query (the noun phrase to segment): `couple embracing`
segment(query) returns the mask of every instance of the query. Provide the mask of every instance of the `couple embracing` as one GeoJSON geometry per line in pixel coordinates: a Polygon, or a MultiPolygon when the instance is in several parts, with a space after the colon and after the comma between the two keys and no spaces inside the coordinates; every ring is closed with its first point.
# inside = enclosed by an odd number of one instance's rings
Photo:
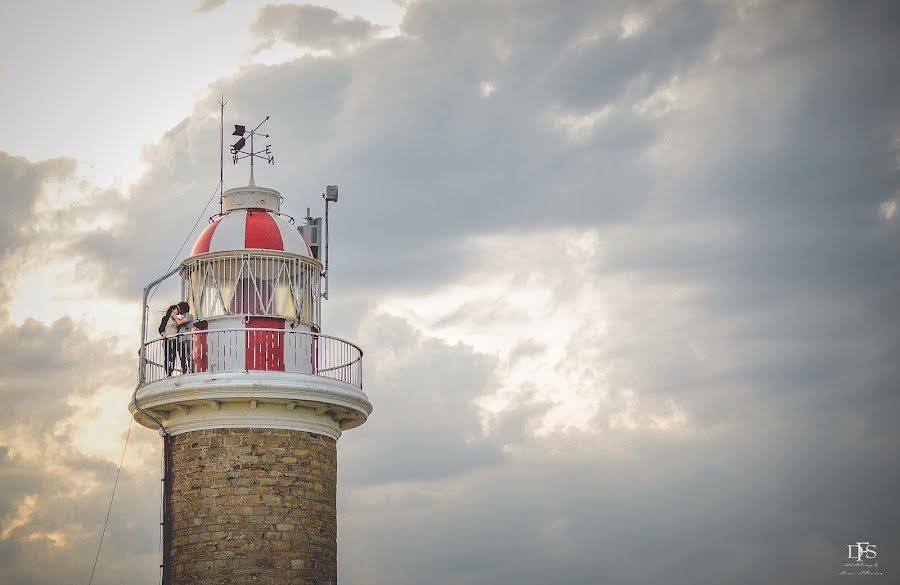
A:
{"type": "Polygon", "coordinates": [[[185,300],[169,307],[160,325],[160,334],[164,337],[165,351],[165,367],[167,376],[171,376],[175,368],[176,356],[180,357],[181,373],[190,373],[193,369],[191,331],[195,318],[190,312],[190,306],[185,300]]]}

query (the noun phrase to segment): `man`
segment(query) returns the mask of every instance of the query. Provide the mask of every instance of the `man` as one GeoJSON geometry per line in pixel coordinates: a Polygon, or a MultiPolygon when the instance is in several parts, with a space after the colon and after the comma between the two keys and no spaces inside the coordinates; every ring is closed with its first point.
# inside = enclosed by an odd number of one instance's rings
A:
{"type": "Polygon", "coordinates": [[[182,373],[189,373],[193,371],[192,350],[192,327],[195,321],[195,317],[189,312],[190,308],[189,304],[185,301],[180,301],[177,306],[177,311],[173,316],[173,320],[177,328],[177,346],[180,359],[182,373]]]}

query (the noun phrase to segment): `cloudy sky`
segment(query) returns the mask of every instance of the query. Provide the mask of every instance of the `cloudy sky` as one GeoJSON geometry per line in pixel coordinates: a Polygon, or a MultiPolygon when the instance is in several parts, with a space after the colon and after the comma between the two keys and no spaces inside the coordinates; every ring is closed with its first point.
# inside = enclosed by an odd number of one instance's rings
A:
{"type": "MultiPolygon", "coordinates": [[[[428,0],[335,0],[317,5],[216,0],[168,0],[148,3],[59,0],[0,4],[0,197],[0,399],[0,585],[87,583],[129,421],[126,406],[135,383],[141,288],[186,254],[178,251],[218,186],[218,96],[226,96],[226,124],[252,124],[267,115],[278,165],[259,171],[256,182],[282,190],[291,216],[320,209],[323,185],[339,183],[342,197],[332,214],[332,298],[324,306],[324,331],[353,340],[366,350],[365,388],[376,408],[369,422],[339,442],[339,573],[342,585],[533,585],[894,582],[900,574],[900,102],[900,5],[894,2],[428,0]],[[851,542],[876,544],[882,577],[840,576],[851,542]]],[[[160,439],[139,426],[133,431],[94,584],[149,585],[158,581],[160,439]]],[[[225,187],[246,183],[246,169],[228,167],[225,187]]]]}

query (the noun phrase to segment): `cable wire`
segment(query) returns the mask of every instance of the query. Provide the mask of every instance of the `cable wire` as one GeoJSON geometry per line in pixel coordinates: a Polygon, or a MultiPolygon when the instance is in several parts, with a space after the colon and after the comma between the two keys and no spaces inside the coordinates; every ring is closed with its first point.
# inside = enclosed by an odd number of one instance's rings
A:
{"type": "Polygon", "coordinates": [[[160,583],[163,584],[164,572],[163,556],[164,536],[164,526],[165,487],[164,481],[166,480],[165,457],[166,452],[165,447],[165,438],[160,460],[160,473],[161,477],[160,488],[160,512],[159,516],[160,524],[158,548],[158,557],[160,561],[159,572],[160,583]]]}
{"type": "MultiPolygon", "coordinates": [[[[216,186],[216,188],[200,213],[192,228],[177,251],[165,272],[168,272],[174,265],[178,257],[186,244],[194,232],[216,194],[220,192],[221,188],[221,184],[216,186]]],[[[147,301],[149,303],[159,286],[159,285],[151,291],[147,301]]]]}
{"type": "Polygon", "coordinates": [[[101,534],[97,552],[89,581],[89,585],[91,585],[93,580],[102,547],[103,542],[115,496],[120,475],[122,469],[134,418],[129,416],[130,420],[126,435],[124,447],[115,479],[112,495],[109,504],[108,509],[101,534]]]}

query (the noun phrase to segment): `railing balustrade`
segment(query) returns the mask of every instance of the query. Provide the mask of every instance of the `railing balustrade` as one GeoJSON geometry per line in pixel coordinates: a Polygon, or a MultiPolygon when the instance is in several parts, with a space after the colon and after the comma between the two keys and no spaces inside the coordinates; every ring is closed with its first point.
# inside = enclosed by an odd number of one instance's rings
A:
{"type": "Polygon", "coordinates": [[[141,355],[139,387],[172,376],[215,373],[261,371],[310,374],[341,381],[362,389],[362,350],[354,344],[339,338],[310,332],[279,329],[250,328],[246,329],[229,329],[201,330],[154,339],[144,344],[141,355]]]}

